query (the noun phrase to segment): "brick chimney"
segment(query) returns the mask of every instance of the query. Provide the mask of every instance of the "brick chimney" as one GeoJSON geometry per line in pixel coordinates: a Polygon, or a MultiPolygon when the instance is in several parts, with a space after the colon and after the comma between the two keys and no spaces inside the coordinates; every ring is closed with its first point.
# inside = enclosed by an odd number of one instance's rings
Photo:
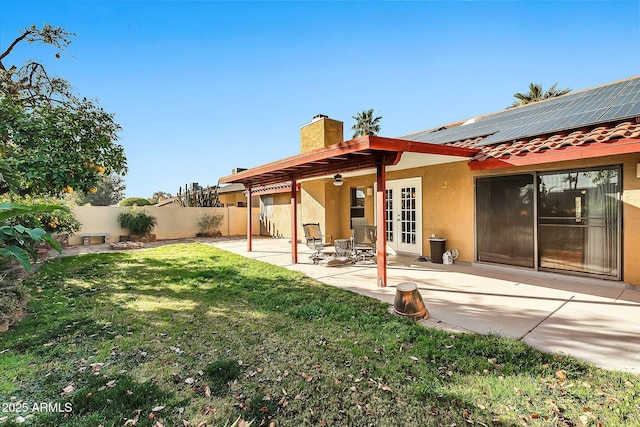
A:
{"type": "Polygon", "coordinates": [[[343,130],[343,122],[332,119],[325,115],[319,114],[314,117],[310,123],[301,127],[300,134],[300,150],[302,154],[316,149],[343,142],[344,141],[343,130]]]}

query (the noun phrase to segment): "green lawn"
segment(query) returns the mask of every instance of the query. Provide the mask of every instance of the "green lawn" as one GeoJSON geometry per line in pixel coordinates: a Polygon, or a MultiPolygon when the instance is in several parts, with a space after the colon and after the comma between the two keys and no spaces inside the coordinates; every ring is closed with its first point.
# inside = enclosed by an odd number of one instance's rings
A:
{"type": "Polygon", "coordinates": [[[577,361],[541,353],[522,343],[493,336],[460,335],[429,329],[390,314],[385,303],[324,285],[295,272],[237,256],[203,244],[170,245],[144,251],[77,256],[50,261],[24,283],[30,295],[29,316],[0,338],[0,423],[45,426],[229,426],[240,417],[256,426],[325,426],[449,426],[518,425],[617,426],[640,425],[640,377],[599,369],[577,361]]]}

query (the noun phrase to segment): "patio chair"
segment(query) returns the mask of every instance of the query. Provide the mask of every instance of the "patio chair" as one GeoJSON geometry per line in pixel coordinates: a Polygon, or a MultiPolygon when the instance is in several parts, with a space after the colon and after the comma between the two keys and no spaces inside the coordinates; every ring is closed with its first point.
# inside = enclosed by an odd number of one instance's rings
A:
{"type": "Polygon", "coordinates": [[[354,258],[356,262],[361,261],[365,261],[369,258],[376,262],[377,262],[377,232],[375,226],[367,225],[361,225],[353,227],[352,242],[352,249],[354,258]]]}
{"type": "Polygon", "coordinates": [[[322,259],[326,256],[323,251],[325,247],[323,236],[321,232],[320,225],[319,223],[307,223],[303,224],[303,228],[307,247],[315,251],[310,255],[310,259],[316,264],[322,259]]]}
{"type": "Polygon", "coordinates": [[[369,225],[368,219],[364,217],[353,217],[355,218],[351,218],[351,222],[352,228],[354,228],[358,226],[367,225],[369,225]]]}

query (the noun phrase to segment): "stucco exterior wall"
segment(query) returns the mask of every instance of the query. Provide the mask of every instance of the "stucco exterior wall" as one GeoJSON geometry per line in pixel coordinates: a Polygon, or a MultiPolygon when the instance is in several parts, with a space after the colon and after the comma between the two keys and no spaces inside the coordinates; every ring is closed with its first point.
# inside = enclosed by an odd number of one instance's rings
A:
{"type": "MultiPolygon", "coordinates": [[[[276,193],[268,196],[273,198],[273,204],[271,208],[272,212],[272,216],[261,215],[260,223],[261,223],[260,235],[267,235],[276,238],[291,238],[291,197],[290,193],[276,193]]],[[[300,221],[300,216],[298,216],[298,236],[304,236],[300,221]]],[[[300,199],[300,194],[298,191],[298,213],[301,208],[300,199]]]]}
{"type": "Polygon", "coordinates": [[[246,203],[246,198],[242,192],[235,192],[233,193],[227,193],[219,195],[219,200],[225,207],[232,206],[238,206],[238,202],[246,203]]]}
{"type": "Polygon", "coordinates": [[[636,166],[640,161],[640,153],[635,154],[612,156],[590,159],[584,159],[546,164],[527,167],[497,169],[499,170],[479,171],[475,172],[473,176],[489,176],[531,172],[536,171],[550,171],[605,166],[622,165],[622,278],[624,282],[640,286],[640,265],[637,261],[640,257],[640,179],[636,177],[636,166]]]}
{"type": "MultiPolygon", "coordinates": [[[[499,169],[483,171],[471,171],[465,161],[393,172],[387,172],[387,180],[422,177],[422,255],[430,255],[429,235],[434,234],[447,239],[446,249],[457,248],[460,254],[459,261],[475,262],[475,178],[542,171],[551,171],[593,167],[622,165],[622,247],[622,278],[624,282],[640,286],[640,234],[640,178],[636,178],[636,168],[640,161],[640,153],[591,159],[585,159],[524,167],[499,169]]],[[[365,215],[371,224],[375,222],[374,195],[367,195],[366,188],[374,188],[375,176],[371,175],[344,178],[344,186],[334,187],[331,179],[326,179],[302,182],[299,195],[298,220],[298,234],[301,240],[304,235],[300,225],[305,222],[319,222],[328,240],[350,237],[351,233],[349,221],[350,187],[365,187],[365,215]]],[[[274,195],[274,216],[270,222],[271,235],[278,237],[290,237],[290,194],[274,195]]]]}
{"type": "MultiPolygon", "coordinates": [[[[147,206],[138,208],[157,218],[157,224],[152,232],[158,240],[173,239],[195,237],[199,231],[197,223],[205,212],[220,214],[224,217],[220,230],[223,236],[246,235],[247,225],[247,209],[234,207],[224,208],[180,208],[170,209],[161,207],[147,206]]],[[[109,243],[118,242],[120,235],[129,235],[128,231],[121,228],[118,223],[117,218],[120,213],[129,210],[129,207],[78,206],[73,208],[74,213],[82,225],[81,229],[69,239],[69,244],[82,244],[81,233],[110,233],[109,243]]],[[[254,228],[256,234],[259,229],[259,210],[254,210],[255,215],[254,228]]]]}

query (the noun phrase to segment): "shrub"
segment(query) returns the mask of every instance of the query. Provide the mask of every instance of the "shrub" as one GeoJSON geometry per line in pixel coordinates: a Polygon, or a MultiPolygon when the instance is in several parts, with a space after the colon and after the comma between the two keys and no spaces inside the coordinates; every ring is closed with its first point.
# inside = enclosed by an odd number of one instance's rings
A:
{"type": "Polygon", "coordinates": [[[151,205],[150,201],[144,198],[136,197],[128,197],[130,198],[126,198],[120,202],[120,206],[135,206],[133,205],[142,206],[146,206],[151,205]]]}
{"type": "Polygon", "coordinates": [[[12,225],[8,223],[9,220],[27,214],[35,214],[65,209],[64,207],[57,205],[24,205],[13,203],[0,203],[0,258],[12,258],[21,264],[27,271],[31,271],[31,260],[37,260],[37,251],[35,245],[39,242],[45,242],[58,251],[62,252],[60,244],[54,240],[52,236],[44,230],[40,228],[31,228],[20,225],[12,225]]]}
{"type": "Polygon", "coordinates": [[[213,214],[206,212],[199,220],[197,224],[199,228],[199,236],[207,237],[215,234],[218,232],[224,218],[224,216],[220,214],[213,214]]]}
{"type": "Polygon", "coordinates": [[[118,217],[119,225],[123,228],[129,230],[130,234],[140,236],[145,235],[149,235],[154,226],[158,223],[154,216],[148,214],[143,211],[139,211],[134,208],[128,211],[122,212],[118,217]]]}
{"type": "MultiPolygon", "coordinates": [[[[73,213],[68,208],[68,202],[63,201],[60,206],[65,206],[65,208],[52,211],[27,212],[8,220],[8,225],[21,225],[28,228],[40,228],[51,234],[69,237],[76,233],[81,228],[81,224],[77,219],[73,213]]],[[[29,198],[17,199],[23,205],[31,205],[60,204],[58,199],[37,197],[39,198],[29,198]]]]}
{"type": "Polygon", "coordinates": [[[71,236],[80,229],[81,225],[72,212],[63,210],[55,210],[57,211],[25,214],[11,220],[10,223],[13,225],[22,225],[29,228],[42,228],[47,232],[53,234],[64,235],[71,236]]]}

